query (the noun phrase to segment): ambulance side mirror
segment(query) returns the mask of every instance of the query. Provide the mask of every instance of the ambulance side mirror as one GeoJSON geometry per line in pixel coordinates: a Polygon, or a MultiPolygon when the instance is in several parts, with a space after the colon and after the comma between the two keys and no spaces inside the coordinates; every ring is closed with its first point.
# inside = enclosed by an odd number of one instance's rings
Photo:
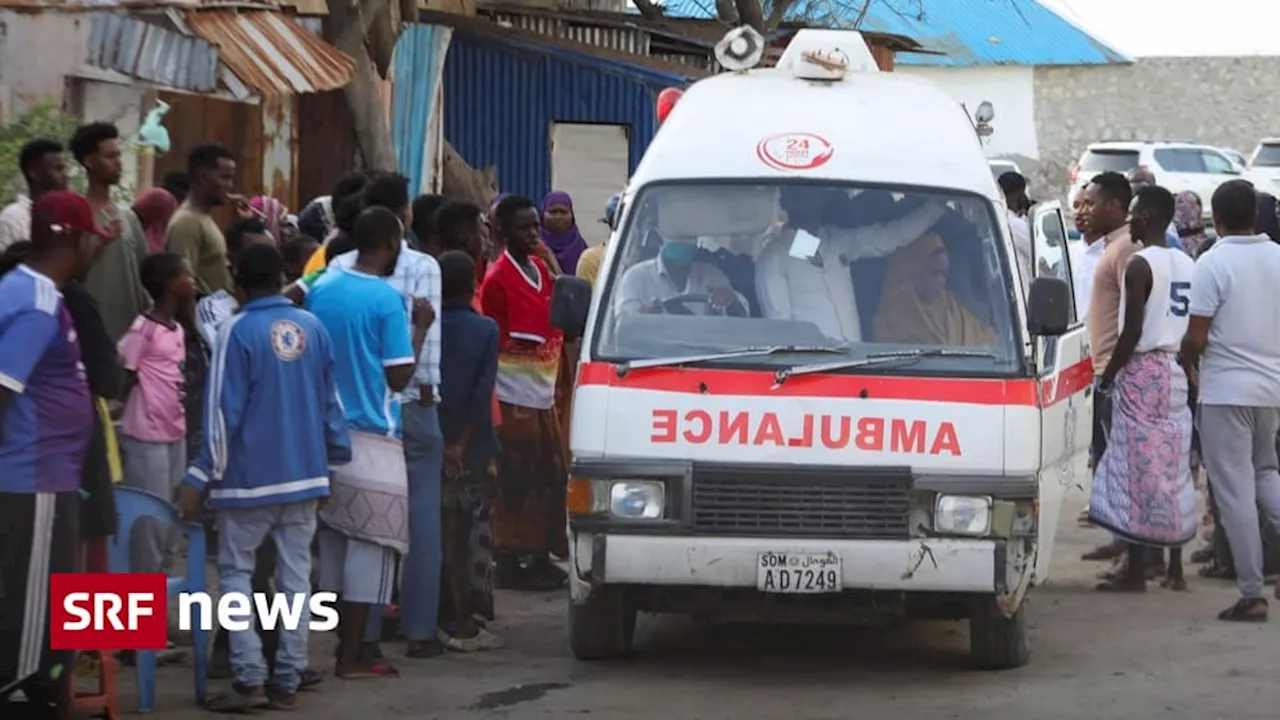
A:
{"type": "Polygon", "coordinates": [[[566,339],[575,340],[584,334],[590,307],[592,292],[591,284],[585,279],[572,276],[561,276],[556,280],[551,301],[551,324],[565,333],[566,339]]]}
{"type": "Polygon", "coordinates": [[[1063,335],[1070,326],[1072,305],[1073,301],[1071,288],[1066,281],[1060,278],[1042,276],[1034,279],[1030,286],[1027,306],[1028,310],[1028,329],[1032,336],[1048,337],[1063,335]]]}

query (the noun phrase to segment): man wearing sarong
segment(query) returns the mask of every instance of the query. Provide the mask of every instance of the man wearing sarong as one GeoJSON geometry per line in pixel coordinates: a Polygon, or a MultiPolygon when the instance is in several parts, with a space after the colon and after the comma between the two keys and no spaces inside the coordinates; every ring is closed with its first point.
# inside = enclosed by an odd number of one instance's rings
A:
{"type": "Polygon", "coordinates": [[[1165,587],[1184,590],[1180,547],[1195,536],[1197,523],[1193,482],[1190,472],[1192,420],[1187,398],[1188,382],[1177,355],[1188,326],[1194,262],[1184,253],[1168,247],[1164,233],[1174,213],[1174,198],[1166,189],[1154,186],[1142,189],[1132,203],[1129,220],[1130,241],[1145,246],[1126,261],[1123,273],[1118,340],[1100,379],[1099,392],[1108,394],[1111,404],[1111,426],[1107,444],[1096,469],[1091,493],[1090,518],[1095,524],[1111,531],[1128,544],[1128,562],[1125,570],[1097,585],[1101,591],[1145,592],[1149,547],[1171,549],[1165,587]]]}
{"type": "Polygon", "coordinates": [[[308,309],[317,316],[332,338],[335,355],[335,383],[351,432],[353,462],[332,472],[331,499],[319,514],[322,524],[317,533],[320,550],[320,588],[340,594],[339,648],[335,674],[346,679],[397,675],[395,668],[377,659],[374,644],[366,642],[366,621],[371,609],[390,602],[397,558],[408,552],[408,477],[401,441],[401,410],[399,394],[412,382],[417,358],[433,315],[425,299],[415,300],[412,336],[403,298],[384,278],[392,274],[402,247],[402,222],[389,210],[378,207],[365,210],[353,226],[359,254],[352,266],[331,268],[306,297],[308,309]]]}
{"type": "Polygon", "coordinates": [[[517,589],[556,589],[566,583],[567,575],[550,561],[550,553],[567,554],[564,496],[567,479],[567,459],[555,399],[564,336],[549,323],[553,277],[547,265],[536,255],[540,226],[536,203],[526,197],[508,196],[496,205],[493,224],[505,249],[489,270],[480,293],[483,313],[497,322],[500,331],[499,362],[496,385],[502,419],[499,434],[503,451],[493,510],[499,586],[517,589]]]}

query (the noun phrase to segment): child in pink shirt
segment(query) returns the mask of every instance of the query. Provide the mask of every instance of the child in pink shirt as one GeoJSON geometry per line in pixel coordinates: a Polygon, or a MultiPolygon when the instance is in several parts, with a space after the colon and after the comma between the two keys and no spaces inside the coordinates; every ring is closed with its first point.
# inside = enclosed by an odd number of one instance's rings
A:
{"type": "MultiPolygon", "coordinates": [[[[193,302],[195,293],[194,279],[184,259],[174,253],[160,253],[147,256],[140,268],[141,282],[154,301],[151,311],[138,317],[117,346],[127,377],[129,390],[123,416],[120,439],[125,483],[171,501],[186,468],[186,422],[183,399],[185,392],[183,369],[186,354],[183,328],[177,321],[179,310],[193,302]]],[[[169,527],[140,521],[130,540],[132,572],[160,572],[173,545],[169,527]]]]}

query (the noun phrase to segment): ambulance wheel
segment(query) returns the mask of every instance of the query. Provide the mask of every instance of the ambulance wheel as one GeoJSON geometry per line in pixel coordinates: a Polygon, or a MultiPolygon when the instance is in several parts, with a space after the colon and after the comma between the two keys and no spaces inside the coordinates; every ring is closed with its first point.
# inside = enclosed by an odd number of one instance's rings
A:
{"type": "Polygon", "coordinates": [[[571,650],[578,660],[606,660],[626,655],[631,652],[637,613],[628,601],[624,588],[611,586],[595,587],[584,602],[579,604],[571,598],[569,602],[569,626],[571,650]]]}
{"type": "Polygon", "coordinates": [[[971,658],[978,667],[985,670],[1001,670],[1017,668],[1026,664],[1030,656],[1030,644],[1026,613],[1027,603],[1025,599],[1012,617],[1006,617],[998,610],[993,600],[987,599],[979,602],[969,620],[971,658]]]}

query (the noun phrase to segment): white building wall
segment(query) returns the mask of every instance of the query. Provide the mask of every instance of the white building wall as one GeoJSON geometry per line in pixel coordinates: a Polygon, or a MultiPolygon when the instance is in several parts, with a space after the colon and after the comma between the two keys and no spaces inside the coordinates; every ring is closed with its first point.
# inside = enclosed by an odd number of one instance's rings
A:
{"type": "Polygon", "coordinates": [[[895,72],[927,78],[933,81],[958,102],[963,103],[972,114],[982,101],[990,101],[996,113],[992,125],[994,133],[987,141],[987,152],[990,157],[1008,157],[1019,160],[1040,160],[1040,152],[1037,137],[1035,110],[1034,71],[1032,67],[971,67],[959,68],[914,66],[899,64],[894,67],[895,72]]]}

